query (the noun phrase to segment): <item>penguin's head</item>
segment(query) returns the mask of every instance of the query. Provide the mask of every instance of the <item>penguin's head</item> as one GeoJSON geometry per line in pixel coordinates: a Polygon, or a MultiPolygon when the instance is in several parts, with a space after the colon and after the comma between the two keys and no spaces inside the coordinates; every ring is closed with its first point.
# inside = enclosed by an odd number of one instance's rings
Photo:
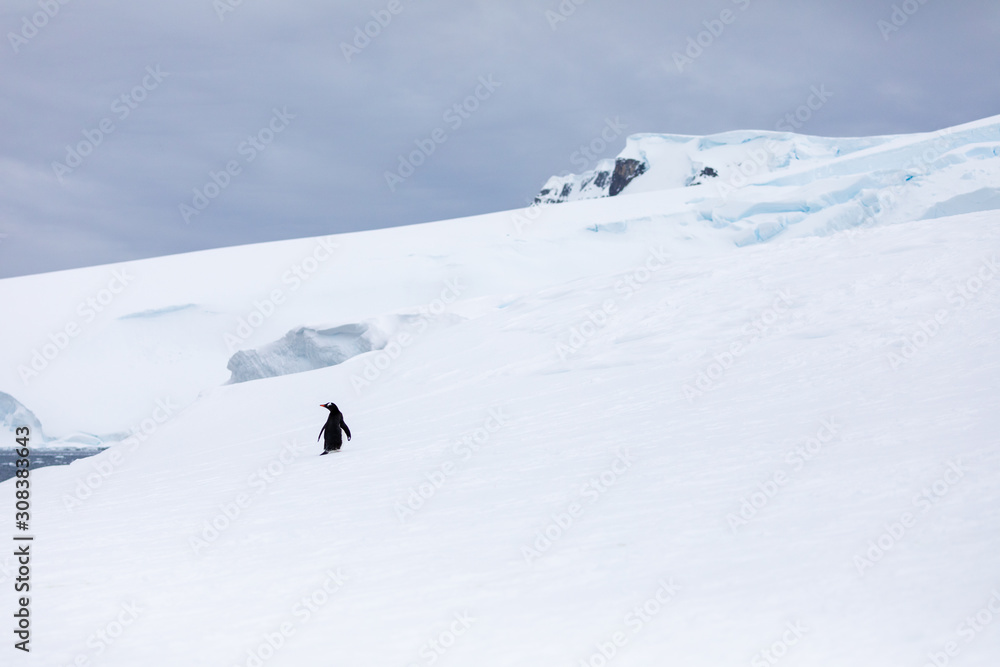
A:
{"type": "Polygon", "coordinates": [[[330,402],[322,405],[319,407],[323,407],[331,411],[335,410],[338,408],[337,407],[334,403],[330,402]]]}

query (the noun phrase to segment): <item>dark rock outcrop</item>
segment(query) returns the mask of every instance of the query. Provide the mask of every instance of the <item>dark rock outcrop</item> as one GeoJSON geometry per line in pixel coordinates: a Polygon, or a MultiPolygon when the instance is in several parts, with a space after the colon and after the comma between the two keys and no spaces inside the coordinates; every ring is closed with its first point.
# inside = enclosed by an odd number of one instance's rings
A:
{"type": "Polygon", "coordinates": [[[618,157],[614,161],[602,160],[596,169],[579,175],[553,176],[534,199],[535,204],[549,204],[562,203],[570,200],[602,198],[617,195],[634,179],[648,170],[649,166],[645,161],[618,157]]]}
{"type": "Polygon", "coordinates": [[[644,173],[648,167],[647,163],[632,159],[626,159],[618,158],[615,163],[615,167],[609,188],[608,196],[616,196],[633,180],[644,173]]]}
{"type": "Polygon", "coordinates": [[[686,184],[688,187],[696,185],[701,185],[704,181],[701,179],[710,178],[717,178],[719,175],[716,169],[706,165],[700,172],[690,178],[686,184]]]}

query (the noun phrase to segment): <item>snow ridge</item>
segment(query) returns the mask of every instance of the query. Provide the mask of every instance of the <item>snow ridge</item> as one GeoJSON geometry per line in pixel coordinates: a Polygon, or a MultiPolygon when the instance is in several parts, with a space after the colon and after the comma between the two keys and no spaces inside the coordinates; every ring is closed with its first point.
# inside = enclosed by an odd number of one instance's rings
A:
{"type": "MultiPolygon", "coordinates": [[[[787,650],[790,665],[890,665],[962,654],[962,667],[994,667],[1000,656],[996,622],[970,644],[963,618],[994,618],[1000,531],[996,329],[1000,328],[1000,227],[996,226],[1000,172],[1000,117],[933,134],[862,139],[827,139],[751,131],[704,138],[638,134],[621,157],[650,165],[615,197],[339,236],[336,251],[263,319],[252,349],[229,348],[233,327],[327,239],[301,239],[145,260],[128,264],[138,279],[27,382],[17,370],[80,303],[107,283],[109,266],[0,280],[0,299],[9,311],[34,313],[0,334],[11,363],[0,365],[0,400],[0,423],[44,423],[49,432],[135,433],[93,458],[32,471],[32,521],[45,546],[32,556],[46,580],[32,590],[39,665],[82,664],[86,637],[122,625],[99,657],[105,667],[328,664],[332,645],[343,664],[404,665],[445,657],[449,665],[571,664],[614,660],[615,666],[743,664],[787,650]],[[354,434],[340,454],[320,457],[316,439],[330,399],[341,407],[354,434]],[[112,619],[126,603],[142,610],[128,627],[112,619]]],[[[16,575],[11,553],[0,559],[0,584],[16,575]]],[[[0,506],[15,507],[14,483],[3,482],[0,506]]]]}
{"type": "Polygon", "coordinates": [[[302,327],[291,330],[281,339],[257,349],[237,351],[230,359],[227,368],[233,373],[228,384],[232,384],[302,372],[338,365],[355,356],[385,347],[389,337],[373,322],[347,324],[325,329],[302,327]]]}
{"type": "MultiPolygon", "coordinates": [[[[27,408],[14,397],[4,392],[0,392],[0,424],[6,431],[13,433],[18,426],[26,426],[31,430],[32,438],[43,441],[47,439],[44,434],[40,422],[33,412],[27,408]]],[[[13,438],[6,438],[6,442],[12,442],[13,438]]]]}

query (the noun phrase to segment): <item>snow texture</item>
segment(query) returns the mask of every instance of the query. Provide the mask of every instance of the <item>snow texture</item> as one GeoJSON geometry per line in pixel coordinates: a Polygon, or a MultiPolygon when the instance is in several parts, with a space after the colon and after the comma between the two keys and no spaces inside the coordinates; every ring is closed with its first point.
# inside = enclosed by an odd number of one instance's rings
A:
{"type": "Polygon", "coordinates": [[[35,415],[12,396],[0,391],[0,425],[8,433],[4,436],[7,443],[13,442],[16,428],[22,426],[28,427],[44,441],[45,437],[40,423],[35,415]]]}
{"type": "MultiPolygon", "coordinates": [[[[636,135],[621,155],[650,165],[618,195],[372,232],[237,247],[0,281],[5,312],[33,314],[0,331],[0,411],[5,429],[23,421],[57,439],[76,433],[134,433],[93,458],[32,472],[32,652],[10,658],[17,665],[301,667],[315,665],[579,665],[716,667],[722,665],[996,666],[1000,660],[1000,411],[1000,262],[1000,116],[930,134],[840,140],[750,131],[703,137],[636,135]],[[320,457],[316,437],[331,399],[341,407],[355,437],[335,456],[320,457]],[[114,280],[127,282],[100,314],[78,309],[114,280]]],[[[17,563],[0,555],[0,587],[10,592],[17,563]]],[[[14,508],[14,483],[0,483],[0,508],[14,508]]],[[[11,595],[4,595],[0,613],[13,614],[11,595]]]]}
{"type": "Polygon", "coordinates": [[[257,349],[240,351],[233,355],[227,366],[231,373],[230,383],[235,383],[318,369],[339,364],[354,356],[383,348],[387,342],[385,334],[370,323],[357,323],[319,330],[302,326],[289,332],[280,340],[257,349]]]}

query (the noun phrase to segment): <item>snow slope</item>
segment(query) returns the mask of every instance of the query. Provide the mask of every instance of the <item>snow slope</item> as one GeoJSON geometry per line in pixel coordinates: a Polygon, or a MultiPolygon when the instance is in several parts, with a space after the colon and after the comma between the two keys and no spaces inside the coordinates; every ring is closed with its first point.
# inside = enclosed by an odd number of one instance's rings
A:
{"type": "MultiPolygon", "coordinates": [[[[94,458],[33,472],[33,652],[4,651],[24,665],[581,665],[922,665],[940,661],[992,667],[1000,656],[1000,531],[998,431],[1000,284],[995,190],[1000,189],[1000,117],[936,134],[846,141],[736,183],[721,163],[717,181],[691,187],[656,180],[656,162],[620,196],[387,230],[241,247],[0,281],[0,300],[23,324],[3,331],[0,388],[33,413],[54,442],[85,432],[119,443],[94,458]],[[320,458],[316,439],[328,399],[338,402],[355,436],[341,453],[320,458]],[[48,342],[58,350],[36,376],[19,372],[48,342]]],[[[10,590],[13,561],[0,558],[0,586],[10,590]]],[[[13,508],[13,483],[0,484],[0,507],[13,508]]],[[[801,148],[818,139],[788,137],[801,148]]]]}
{"type": "MultiPolygon", "coordinates": [[[[998,189],[981,166],[998,156],[996,119],[982,121],[922,135],[851,138],[827,138],[777,132],[736,131],[703,137],[662,134],[640,134],[629,137],[625,149],[613,160],[602,160],[592,172],[551,177],[543,187],[541,197],[548,202],[578,201],[609,196],[610,173],[622,160],[642,164],[646,170],[626,185],[623,194],[658,191],[710,184],[710,192],[725,200],[747,185],[780,185],[786,194],[775,199],[798,207],[764,211],[771,213],[812,213],[828,208],[838,213],[836,222],[849,226],[857,224],[859,207],[863,218],[872,214],[866,209],[888,203],[871,200],[872,193],[883,190],[894,206],[897,199],[908,199],[913,186],[946,185],[955,201],[934,199],[935,212],[921,211],[915,216],[919,219],[997,208],[998,189]],[[819,181],[821,187],[801,190],[812,198],[788,199],[789,186],[804,186],[819,181]],[[979,190],[975,187],[983,176],[992,184],[979,190]]],[[[715,222],[734,223],[733,216],[712,215],[709,209],[705,217],[715,222]]],[[[800,221],[799,216],[787,217],[786,226],[800,221]]],[[[915,212],[906,210],[905,219],[914,219],[915,212]]],[[[751,196],[752,204],[760,204],[760,198],[751,196]]],[[[716,205],[709,195],[708,205],[716,205]]],[[[742,200],[745,192],[736,196],[742,200]]]]}

